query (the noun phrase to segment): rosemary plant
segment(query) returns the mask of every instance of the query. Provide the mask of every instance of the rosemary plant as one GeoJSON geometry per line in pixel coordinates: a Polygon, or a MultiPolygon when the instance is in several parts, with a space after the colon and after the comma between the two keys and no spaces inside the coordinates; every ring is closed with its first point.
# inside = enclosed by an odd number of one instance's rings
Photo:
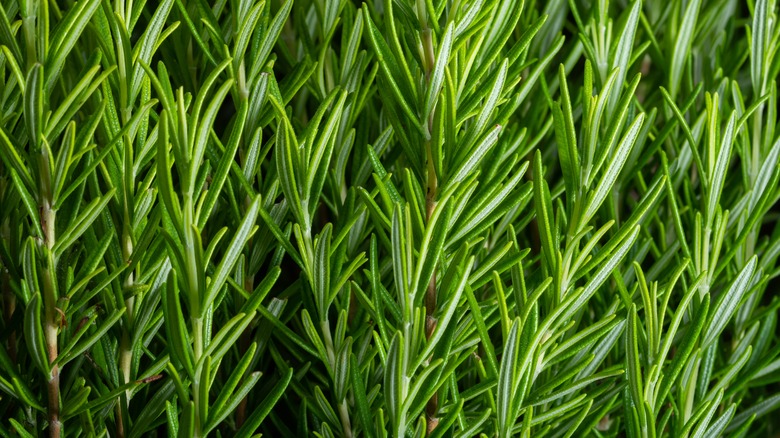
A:
{"type": "Polygon", "coordinates": [[[0,0],[0,437],[290,436],[347,437],[768,437],[780,434],[780,339],[777,328],[780,305],[780,143],[777,81],[780,74],[780,10],[775,0],[552,0],[545,2],[514,0],[224,0],[214,1],[0,0]]]}

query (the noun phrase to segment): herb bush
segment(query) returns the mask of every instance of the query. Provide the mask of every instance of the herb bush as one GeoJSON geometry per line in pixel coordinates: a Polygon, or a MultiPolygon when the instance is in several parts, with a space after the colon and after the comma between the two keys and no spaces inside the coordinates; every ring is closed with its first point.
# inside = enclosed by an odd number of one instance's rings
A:
{"type": "Polygon", "coordinates": [[[780,349],[778,330],[780,132],[776,131],[780,36],[776,1],[480,0],[388,0],[365,3],[332,0],[104,1],[1,0],[0,7],[0,252],[2,299],[0,357],[1,436],[375,436],[673,437],[778,436],[780,349]]]}

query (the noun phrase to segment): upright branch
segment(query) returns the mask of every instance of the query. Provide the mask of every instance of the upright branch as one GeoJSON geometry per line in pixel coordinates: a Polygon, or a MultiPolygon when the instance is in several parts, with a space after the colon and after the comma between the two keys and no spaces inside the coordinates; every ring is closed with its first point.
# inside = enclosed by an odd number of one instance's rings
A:
{"type": "MultiPolygon", "coordinates": [[[[426,203],[426,222],[429,222],[436,206],[436,202],[438,181],[434,165],[431,134],[435,112],[435,108],[425,122],[428,135],[424,142],[426,151],[427,184],[426,203]]],[[[436,325],[433,315],[436,309],[436,278],[435,273],[430,281],[427,289],[425,301],[426,311],[426,338],[430,337],[436,325]]],[[[430,73],[434,63],[433,45],[431,31],[427,26],[427,19],[426,24],[422,32],[422,39],[424,48],[425,60],[426,82],[430,83],[430,73]]]]}
{"type": "MultiPolygon", "coordinates": [[[[44,318],[43,327],[47,358],[49,362],[49,373],[47,387],[48,401],[49,433],[52,438],[60,437],[62,426],[60,419],[60,385],[59,368],[56,362],[58,355],[58,334],[60,326],[60,312],[57,307],[56,274],[56,260],[53,249],[56,242],[56,209],[54,208],[51,172],[51,157],[49,149],[42,138],[32,139],[38,151],[39,203],[40,222],[43,238],[38,241],[38,248],[39,256],[43,263],[42,279],[43,283],[42,287],[44,303],[44,318]]],[[[41,64],[36,64],[32,69],[39,72],[30,76],[43,75],[41,64]]]]}
{"type": "MultiPolygon", "coordinates": [[[[432,137],[433,125],[436,112],[435,106],[428,116],[423,122],[426,135],[424,141],[426,157],[426,175],[427,181],[426,186],[427,190],[426,197],[426,223],[429,223],[436,207],[436,203],[438,180],[434,163],[432,137]]],[[[421,25],[422,55],[426,86],[431,87],[431,74],[436,61],[434,52],[432,32],[429,26],[427,10],[423,0],[417,0],[418,16],[421,25]]],[[[425,331],[426,337],[429,341],[437,325],[435,315],[437,304],[436,275],[435,270],[428,284],[425,295],[426,323],[425,331]]],[[[426,407],[427,425],[427,432],[429,436],[437,426],[439,421],[437,417],[438,407],[438,394],[434,393],[427,403],[426,407]]]]}

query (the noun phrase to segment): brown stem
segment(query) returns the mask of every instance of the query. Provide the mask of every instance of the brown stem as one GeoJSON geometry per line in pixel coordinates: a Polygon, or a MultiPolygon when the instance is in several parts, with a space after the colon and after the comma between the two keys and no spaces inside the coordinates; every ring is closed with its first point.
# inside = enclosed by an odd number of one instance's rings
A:
{"type": "MultiPolygon", "coordinates": [[[[427,178],[426,213],[426,222],[429,223],[436,206],[436,196],[438,183],[435,168],[433,162],[431,141],[426,141],[427,157],[427,178]]],[[[436,275],[435,271],[428,285],[425,296],[426,318],[426,337],[430,338],[435,327],[435,321],[433,314],[435,313],[437,300],[436,293],[436,275]]]]}
{"type": "Polygon", "coordinates": [[[56,365],[52,368],[51,377],[47,384],[48,394],[49,437],[53,438],[58,438],[61,436],[62,426],[59,416],[60,415],[59,396],[59,371],[56,365]]]}
{"type": "MultiPolygon", "coordinates": [[[[438,184],[437,176],[433,158],[432,141],[430,137],[425,141],[427,168],[426,220],[429,224],[435,208],[438,184]]],[[[425,296],[426,320],[426,338],[430,339],[438,322],[434,316],[437,304],[436,281],[435,271],[428,284],[425,296]]],[[[435,59],[431,29],[427,26],[427,13],[422,34],[423,47],[425,60],[426,82],[430,82],[430,74],[435,63],[435,59]]],[[[426,403],[427,432],[429,436],[437,426],[439,421],[437,417],[438,407],[438,394],[434,394],[426,403]]],[[[434,108],[427,121],[427,131],[431,135],[436,111],[434,108]]],[[[418,8],[423,5],[418,1],[418,8]]],[[[424,8],[419,11],[424,12],[424,8]]]]}
{"type": "MultiPolygon", "coordinates": [[[[432,334],[435,327],[435,320],[433,316],[435,312],[437,303],[436,290],[436,276],[435,271],[427,287],[425,298],[426,316],[426,337],[429,339],[432,334]]],[[[426,221],[429,222],[434,211],[436,204],[435,200],[437,187],[437,180],[430,149],[430,142],[428,142],[428,192],[426,198],[426,221]]]]}
{"type": "Polygon", "coordinates": [[[436,415],[438,410],[438,393],[434,393],[430,400],[426,403],[427,429],[427,434],[430,435],[436,428],[438,426],[439,420],[436,415]]]}
{"type": "Polygon", "coordinates": [[[125,430],[122,412],[122,408],[121,403],[117,403],[115,407],[116,427],[117,437],[121,438],[125,438],[125,430]]]}
{"type": "MultiPolygon", "coordinates": [[[[426,142],[428,169],[427,175],[428,183],[428,191],[426,197],[426,222],[430,223],[430,221],[436,206],[436,195],[438,182],[433,161],[431,146],[431,141],[426,142]]],[[[436,278],[436,273],[434,272],[428,284],[425,296],[426,320],[426,339],[430,339],[437,325],[437,320],[434,316],[437,305],[436,278]]],[[[438,407],[438,394],[435,393],[426,404],[426,415],[428,419],[427,434],[430,435],[437,426],[439,421],[437,417],[438,407]]],[[[431,124],[433,115],[428,123],[431,124]]]]}
{"type": "Polygon", "coordinates": [[[43,245],[39,248],[45,260],[45,267],[42,272],[45,321],[44,326],[44,335],[49,363],[52,364],[47,386],[48,400],[49,434],[51,438],[57,438],[61,436],[62,425],[60,419],[60,405],[59,368],[54,363],[58,356],[58,332],[60,327],[61,315],[57,305],[57,292],[55,288],[56,262],[52,249],[54,247],[56,234],[55,230],[56,212],[52,207],[51,200],[50,182],[47,178],[50,174],[48,166],[48,156],[43,154],[43,164],[41,197],[43,201],[40,208],[40,215],[41,227],[44,234],[43,239],[43,245]]]}
{"type": "Polygon", "coordinates": [[[430,339],[436,326],[437,320],[433,315],[435,314],[437,298],[436,293],[436,276],[435,272],[428,285],[425,297],[426,317],[426,339],[430,339]]]}
{"type": "Polygon", "coordinates": [[[57,337],[59,328],[59,320],[60,315],[56,309],[56,303],[51,299],[54,297],[53,282],[53,278],[54,272],[47,267],[43,272],[45,303],[45,312],[46,320],[44,324],[44,331],[46,344],[47,354],[49,362],[52,366],[47,384],[48,401],[49,435],[52,438],[60,438],[62,426],[60,419],[60,404],[59,369],[55,362],[58,356],[58,341],[57,337]]]}
{"type": "MultiPolygon", "coordinates": [[[[435,271],[428,285],[425,296],[426,318],[426,338],[430,339],[437,325],[437,320],[434,316],[436,309],[437,300],[436,287],[436,275],[435,271]]],[[[438,394],[434,393],[428,401],[426,405],[427,427],[427,434],[430,435],[438,425],[439,420],[437,416],[438,408],[438,394]]],[[[435,206],[435,193],[436,187],[434,182],[433,186],[429,185],[429,190],[427,198],[427,219],[429,221],[435,206]]],[[[429,182],[431,179],[429,172],[429,182]]],[[[435,180],[435,172],[433,179],[435,180]]]]}

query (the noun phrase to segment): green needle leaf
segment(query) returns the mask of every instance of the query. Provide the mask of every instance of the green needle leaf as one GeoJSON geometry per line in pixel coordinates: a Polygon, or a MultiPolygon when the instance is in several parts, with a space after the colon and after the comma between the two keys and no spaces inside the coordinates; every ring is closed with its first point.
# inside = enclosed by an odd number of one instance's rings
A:
{"type": "Polygon", "coordinates": [[[201,305],[202,312],[201,317],[205,317],[205,312],[210,308],[217,295],[222,288],[239,257],[243,249],[253,232],[260,207],[260,197],[258,196],[253,200],[233,238],[228,246],[228,250],[216,268],[214,274],[211,278],[201,305]]]}

